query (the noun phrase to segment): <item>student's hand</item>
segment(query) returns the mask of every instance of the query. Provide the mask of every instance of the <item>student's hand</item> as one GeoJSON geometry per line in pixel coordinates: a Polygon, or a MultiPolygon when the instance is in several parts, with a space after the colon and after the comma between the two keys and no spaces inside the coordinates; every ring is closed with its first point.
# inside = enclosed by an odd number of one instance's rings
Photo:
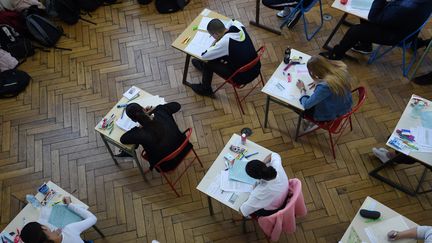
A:
{"type": "Polygon", "coordinates": [[[68,196],[64,197],[63,200],[64,204],[69,205],[71,202],[71,198],[68,196]]]}
{"type": "Polygon", "coordinates": [[[154,107],[152,106],[147,106],[144,108],[144,112],[147,113],[149,113],[153,111],[154,107]]]}
{"type": "Polygon", "coordinates": [[[298,80],[296,84],[297,88],[302,92],[306,93],[305,83],[304,85],[303,81],[299,80],[298,80]]]}
{"type": "Polygon", "coordinates": [[[271,160],[271,153],[268,155],[267,155],[263,161],[265,164],[269,163],[271,160]]]}
{"type": "Polygon", "coordinates": [[[309,89],[312,89],[310,90],[315,89],[316,85],[316,82],[311,82],[313,83],[308,84],[309,89]]]}
{"type": "Polygon", "coordinates": [[[398,235],[398,231],[393,230],[389,232],[388,232],[387,236],[389,241],[394,241],[399,239],[398,235]]]}

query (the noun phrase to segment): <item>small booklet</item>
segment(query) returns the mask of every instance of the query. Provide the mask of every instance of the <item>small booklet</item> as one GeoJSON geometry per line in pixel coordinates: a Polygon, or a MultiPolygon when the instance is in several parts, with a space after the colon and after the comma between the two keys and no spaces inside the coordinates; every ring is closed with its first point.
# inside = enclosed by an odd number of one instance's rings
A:
{"type": "Polygon", "coordinates": [[[232,168],[229,169],[229,179],[238,181],[252,185],[253,185],[256,183],[256,179],[255,179],[251,177],[247,174],[245,169],[246,165],[249,161],[245,159],[240,159],[242,160],[235,160],[234,164],[233,164],[232,168]]]}
{"type": "Polygon", "coordinates": [[[123,95],[123,96],[129,100],[132,100],[130,99],[134,98],[139,95],[139,93],[140,89],[134,86],[133,86],[127,90],[123,95]]]}
{"type": "Polygon", "coordinates": [[[77,222],[81,221],[82,219],[81,217],[72,211],[68,209],[69,208],[65,205],[56,205],[52,207],[52,209],[51,214],[48,221],[50,224],[56,227],[61,229],[65,227],[66,225],[77,222]]]}

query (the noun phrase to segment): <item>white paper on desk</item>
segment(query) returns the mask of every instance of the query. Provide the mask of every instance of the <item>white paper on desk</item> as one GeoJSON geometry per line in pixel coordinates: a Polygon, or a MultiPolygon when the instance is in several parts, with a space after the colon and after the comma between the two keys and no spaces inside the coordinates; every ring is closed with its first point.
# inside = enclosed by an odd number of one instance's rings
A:
{"type": "Polygon", "coordinates": [[[221,171],[221,188],[223,191],[236,192],[251,192],[253,189],[253,185],[229,179],[229,172],[228,170],[224,171],[221,171]]]}
{"type": "Polygon", "coordinates": [[[128,131],[135,127],[139,125],[139,123],[135,122],[134,122],[127,116],[125,112],[123,113],[123,117],[121,117],[116,121],[116,125],[123,130],[128,131]]]}
{"type": "MultiPolygon", "coordinates": [[[[401,215],[396,216],[374,224],[373,225],[366,228],[365,229],[366,234],[368,237],[371,243],[378,243],[391,242],[393,241],[388,241],[387,233],[391,231],[392,230],[399,231],[403,231],[409,229],[409,228],[404,220],[401,215]]],[[[406,240],[399,240],[396,242],[401,243],[413,243],[417,241],[412,239],[408,239],[406,240]]]]}
{"type": "Polygon", "coordinates": [[[432,129],[426,128],[420,126],[416,128],[410,128],[411,132],[415,138],[415,143],[419,145],[432,148],[432,129]]]}
{"type": "Polygon", "coordinates": [[[208,49],[213,43],[215,39],[205,32],[197,31],[196,34],[192,40],[185,49],[185,51],[194,55],[200,57],[202,53],[208,49]]]}
{"type": "Polygon", "coordinates": [[[135,97],[139,93],[140,89],[134,86],[133,86],[127,90],[123,95],[123,96],[129,100],[135,97]]]}
{"type": "Polygon", "coordinates": [[[207,191],[208,195],[220,201],[224,202],[228,202],[233,193],[231,192],[222,191],[221,186],[220,188],[221,182],[221,175],[219,172],[218,174],[214,179],[212,183],[208,186],[207,191]]]}
{"type": "Polygon", "coordinates": [[[295,72],[296,70],[297,75],[302,76],[307,76],[305,75],[309,76],[309,72],[306,64],[298,64],[294,66],[295,68],[295,72]]]}
{"type": "Polygon", "coordinates": [[[148,106],[150,106],[155,107],[159,105],[164,104],[166,103],[164,98],[160,97],[158,95],[156,96],[152,96],[145,98],[141,99],[137,99],[131,102],[132,103],[137,103],[143,107],[144,108],[148,106]]]}

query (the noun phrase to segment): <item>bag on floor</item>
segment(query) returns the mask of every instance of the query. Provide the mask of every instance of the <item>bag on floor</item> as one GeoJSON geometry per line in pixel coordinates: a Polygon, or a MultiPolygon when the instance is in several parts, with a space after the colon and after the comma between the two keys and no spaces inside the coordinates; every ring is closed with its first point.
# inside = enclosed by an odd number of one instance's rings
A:
{"type": "MultiPolygon", "coordinates": [[[[80,18],[80,10],[78,4],[72,0],[47,0],[46,3],[46,7],[47,11],[50,16],[59,18],[62,21],[68,24],[73,25],[71,24],[76,24],[80,18]]],[[[86,1],[90,1],[92,0],[88,0],[86,1]]]]}
{"type": "Polygon", "coordinates": [[[78,5],[80,9],[87,12],[91,12],[95,11],[98,7],[102,6],[105,3],[101,0],[77,0],[78,5]]]}
{"type": "Polygon", "coordinates": [[[42,3],[36,0],[13,0],[14,9],[13,10],[20,12],[24,10],[29,8],[31,6],[36,6],[41,9],[43,9],[45,8],[42,3]]]}
{"type": "Polygon", "coordinates": [[[26,58],[35,54],[34,48],[30,40],[24,37],[17,32],[12,27],[8,25],[4,25],[0,24],[0,48],[8,52],[15,58],[19,60],[22,60],[26,58]]]}
{"type": "Polygon", "coordinates": [[[7,70],[14,69],[18,64],[19,63],[17,59],[12,56],[11,55],[10,53],[2,49],[0,49],[0,72],[6,71],[7,70]]]}
{"type": "Polygon", "coordinates": [[[6,70],[8,71],[1,72],[0,75],[0,98],[11,98],[16,96],[25,89],[28,85],[31,79],[31,78],[26,72],[18,70],[6,70]]]}
{"type": "Polygon", "coordinates": [[[31,35],[37,42],[43,46],[48,47],[56,47],[56,44],[60,38],[63,34],[63,30],[61,27],[57,26],[49,20],[41,16],[35,14],[31,14],[26,17],[26,24],[29,31],[31,35]]]}
{"type": "Polygon", "coordinates": [[[163,14],[167,13],[171,13],[176,12],[183,9],[189,2],[190,1],[182,0],[156,0],[155,3],[156,8],[158,12],[163,14]]]}
{"type": "Polygon", "coordinates": [[[21,13],[14,11],[10,11],[6,10],[0,12],[0,24],[5,24],[10,26],[14,28],[16,31],[22,35],[25,35],[27,32],[24,18],[21,14],[21,13]]]}

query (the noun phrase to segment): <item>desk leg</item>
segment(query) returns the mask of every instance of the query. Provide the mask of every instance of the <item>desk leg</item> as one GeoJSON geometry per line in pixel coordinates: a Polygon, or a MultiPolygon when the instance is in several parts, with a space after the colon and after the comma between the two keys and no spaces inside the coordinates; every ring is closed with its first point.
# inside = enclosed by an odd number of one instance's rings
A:
{"type": "Polygon", "coordinates": [[[299,114],[296,130],[295,139],[296,143],[299,136],[299,132],[301,124],[301,121],[303,117],[303,113],[301,113],[299,114]]]}
{"type": "Polygon", "coordinates": [[[329,51],[330,51],[334,48],[332,48],[328,45],[338,29],[340,28],[341,24],[343,24],[348,15],[348,13],[344,13],[344,14],[339,21],[327,39],[323,46],[323,49],[325,49],[329,51]]]}
{"type": "Polygon", "coordinates": [[[210,215],[213,216],[214,214],[212,203],[211,198],[210,196],[207,196],[208,201],[209,211],[210,215]]]}
{"type": "Polygon", "coordinates": [[[103,141],[105,145],[116,165],[118,165],[118,163],[109,145],[108,146],[108,142],[106,140],[104,135],[102,134],[100,134],[103,141]]]}
{"type": "Polygon", "coordinates": [[[404,156],[401,154],[397,155],[397,156],[382,164],[370,172],[369,171],[369,175],[393,187],[412,196],[415,196],[416,194],[420,194],[432,191],[432,190],[425,191],[419,192],[421,184],[423,183],[426,173],[428,169],[432,170],[432,168],[425,167],[425,168],[420,179],[418,184],[416,187],[415,191],[407,187],[393,181],[378,174],[378,172],[387,167],[389,167],[394,164],[397,160],[398,161],[400,156],[404,156]]]}
{"type": "Polygon", "coordinates": [[[255,21],[250,21],[250,24],[259,28],[261,28],[268,31],[278,35],[281,35],[281,31],[276,30],[264,25],[260,24],[259,22],[260,8],[260,4],[261,0],[256,0],[256,16],[255,21]]]}
{"type": "Polygon", "coordinates": [[[191,57],[191,55],[187,54],[185,61],[185,63],[183,77],[182,83],[185,84],[186,82],[188,70],[191,57]]]}
{"type": "Polygon", "coordinates": [[[105,238],[105,236],[96,225],[93,225],[94,230],[98,232],[102,238],[105,238]]]}
{"type": "Polygon", "coordinates": [[[264,128],[268,127],[267,126],[268,118],[269,107],[270,101],[270,97],[271,96],[267,95],[266,106],[265,113],[264,128]]]}

